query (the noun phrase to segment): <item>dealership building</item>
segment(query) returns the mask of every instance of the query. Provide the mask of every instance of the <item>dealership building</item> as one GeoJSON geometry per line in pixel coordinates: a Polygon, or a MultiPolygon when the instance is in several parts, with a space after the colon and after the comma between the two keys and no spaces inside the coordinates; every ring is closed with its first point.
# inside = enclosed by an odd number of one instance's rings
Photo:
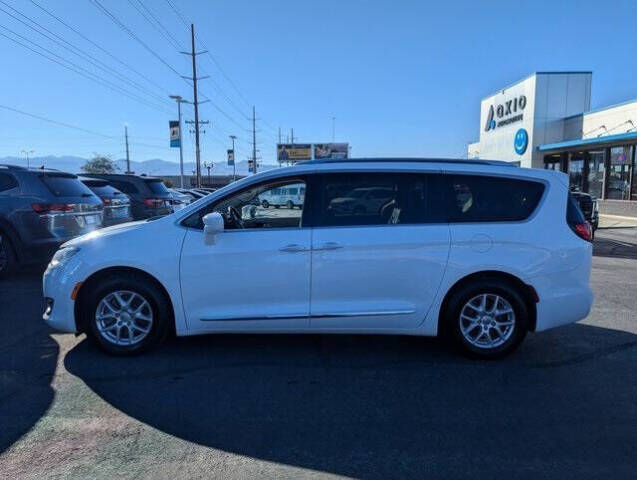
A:
{"type": "Polygon", "coordinates": [[[543,168],[563,171],[569,175],[571,188],[599,197],[601,213],[637,216],[637,174],[636,169],[637,129],[637,100],[592,110],[590,108],[592,72],[537,72],[483,99],[481,105],[479,141],[468,145],[468,157],[509,161],[524,167],[543,168]]]}

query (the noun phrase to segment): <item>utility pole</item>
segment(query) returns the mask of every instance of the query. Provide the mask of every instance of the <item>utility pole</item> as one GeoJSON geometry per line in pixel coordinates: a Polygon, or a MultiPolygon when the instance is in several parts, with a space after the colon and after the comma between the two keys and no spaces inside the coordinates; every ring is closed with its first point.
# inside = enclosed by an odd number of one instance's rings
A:
{"type": "Polygon", "coordinates": [[[278,142],[280,145],[281,141],[281,129],[282,128],[278,127],[278,142]]]}
{"type": "Polygon", "coordinates": [[[125,125],[125,137],[126,151],[126,155],[127,169],[126,173],[129,174],[131,173],[130,165],[129,148],[128,138],[127,125],[125,125]]]}
{"type": "Polygon", "coordinates": [[[208,162],[203,162],[204,169],[205,168],[206,168],[208,172],[208,182],[209,186],[212,186],[211,175],[211,170],[213,167],[213,162],[206,163],[208,162]]]}
{"type": "Polygon", "coordinates": [[[257,174],[257,169],[256,146],[256,119],[255,106],[253,106],[252,129],[252,136],[253,156],[252,154],[253,162],[253,173],[257,174]]]}
{"type": "Polygon", "coordinates": [[[293,144],[294,144],[294,132],[292,127],[291,130],[291,139],[290,143],[293,144]]]}
{"type": "Polygon", "coordinates": [[[181,107],[181,103],[191,103],[184,99],[178,95],[170,95],[169,98],[176,100],[178,107],[178,112],[179,134],[179,142],[180,164],[180,188],[184,189],[184,183],[183,160],[183,147],[182,124],[181,107]]]}
{"type": "Polygon", "coordinates": [[[181,53],[192,56],[192,68],[193,74],[192,78],[188,77],[183,77],[192,80],[193,84],[193,100],[195,120],[194,119],[195,127],[196,163],[196,186],[198,189],[201,185],[201,171],[200,150],[199,127],[199,118],[198,109],[199,103],[205,103],[198,101],[197,81],[208,77],[197,77],[196,68],[196,56],[206,52],[207,51],[196,52],[195,47],[195,41],[194,24],[191,24],[191,52],[181,52],[181,53]]]}
{"type": "Polygon", "coordinates": [[[233,183],[236,179],[236,163],[235,144],[235,139],[238,137],[234,135],[229,136],[232,141],[233,164],[233,183]]]}

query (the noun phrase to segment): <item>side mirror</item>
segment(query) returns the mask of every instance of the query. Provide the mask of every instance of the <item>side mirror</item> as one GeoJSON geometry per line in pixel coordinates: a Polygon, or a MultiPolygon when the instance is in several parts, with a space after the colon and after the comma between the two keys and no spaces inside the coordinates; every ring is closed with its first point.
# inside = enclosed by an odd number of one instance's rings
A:
{"type": "Polygon", "coordinates": [[[224,220],[221,214],[217,212],[212,212],[207,214],[203,217],[204,229],[204,241],[206,245],[213,245],[216,243],[215,240],[216,235],[224,231],[224,220]]]}

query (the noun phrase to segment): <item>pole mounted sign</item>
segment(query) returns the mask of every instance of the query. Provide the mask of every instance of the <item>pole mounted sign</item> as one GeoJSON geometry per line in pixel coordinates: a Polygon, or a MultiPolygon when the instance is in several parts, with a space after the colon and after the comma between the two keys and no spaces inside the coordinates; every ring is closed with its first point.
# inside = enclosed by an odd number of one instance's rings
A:
{"type": "Polygon", "coordinates": [[[176,148],[180,147],[181,137],[179,121],[169,121],[170,137],[170,147],[176,147],[176,148]]]}
{"type": "Polygon", "coordinates": [[[234,157],[234,150],[230,149],[228,149],[227,152],[227,165],[230,166],[234,166],[235,162],[234,157]]]}

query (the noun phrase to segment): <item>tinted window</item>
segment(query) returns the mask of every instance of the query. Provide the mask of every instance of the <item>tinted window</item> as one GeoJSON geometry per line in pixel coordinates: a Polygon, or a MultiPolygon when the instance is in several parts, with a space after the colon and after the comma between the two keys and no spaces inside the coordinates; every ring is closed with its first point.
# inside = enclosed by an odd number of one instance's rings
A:
{"type": "Polygon", "coordinates": [[[585,217],[580,208],[578,201],[569,193],[567,203],[567,224],[581,224],[586,222],[585,217]]]}
{"type": "Polygon", "coordinates": [[[128,194],[134,194],[139,193],[139,191],[135,185],[129,182],[114,180],[110,182],[113,186],[122,192],[128,194]]]}
{"type": "Polygon", "coordinates": [[[170,193],[167,188],[162,181],[154,180],[145,180],[146,184],[151,191],[156,194],[168,194],[170,193]]]}
{"type": "Polygon", "coordinates": [[[99,196],[117,196],[115,195],[123,196],[122,193],[117,190],[113,187],[107,184],[97,186],[93,186],[89,185],[92,191],[99,196]]]}
{"type": "Polygon", "coordinates": [[[67,196],[91,196],[93,195],[90,189],[79,180],[76,176],[61,174],[50,174],[41,174],[40,178],[53,195],[60,197],[67,196]]]}
{"type": "Polygon", "coordinates": [[[435,208],[430,201],[434,196],[431,186],[433,176],[418,174],[354,173],[324,174],[320,195],[320,205],[318,209],[316,222],[318,226],[352,226],[427,223],[444,220],[443,209],[435,208]]]}
{"type": "Polygon", "coordinates": [[[208,205],[189,217],[183,222],[184,226],[192,228],[203,229],[203,218],[207,213],[218,212],[224,217],[225,230],[264,228],[288,228],[301,227],[303,212],[305,205],[304,197],[294,201],[294,205],[291,209],[284,205],[274,209],[272,205],[264,206],[270,202],[264,202],[264,199],[270,199],[276,190],[280,192],[285,189],[280,187],[287,184],[297,189],[306,185],[302,180],[296,179],[281,180],[255,186],[230,195],[212,204],[208,205]]]}
{"type": "Polygon", "coordinates": [[[447,206],[450,222],[480,222],[519,221],[528,218],[537,206],[544,190],[544,185],[538,182],[508,178],[470,175],[447,175],[450,189],[447,206]]]}
{"type": "Polygon", "coordinates": [[[12,189],[13,188],[17,187],[17,182],[13,176],[9,174],[1,173],[0,174],[0,192],[12,189]]]}

